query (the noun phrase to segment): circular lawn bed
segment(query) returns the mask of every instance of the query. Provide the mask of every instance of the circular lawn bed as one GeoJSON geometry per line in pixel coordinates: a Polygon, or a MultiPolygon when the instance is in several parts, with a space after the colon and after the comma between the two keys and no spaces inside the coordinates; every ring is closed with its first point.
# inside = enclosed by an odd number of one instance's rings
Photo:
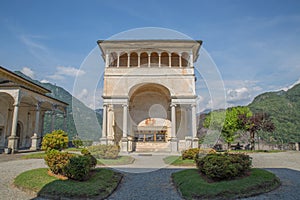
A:
{"type": "Polygon", "coordinates": [[[17,176],[14,181],[14,185],[19,188],[23,190],[36,193],[40,197],[50,198],[53,199],[62,198],[91,199],[95,198],[100,199],[104,199],[110,195],[116,189],[122,178],[122,174],[108,169],[102,168],[96,168],[91,171],[91,178],[86,181],[62,180],[58,178],[48,175],[48,168],[40,168],[24,172],[17,176]]]}
{"type": "Polygon", "coordinates": [[[268,171],[261,169],[253,168],[249,176],[228,181],[212,182],[210,183],[200,175],[197,169],[189,169],[180,171],[172,174],[172,179],[177,189],[184,199],[235,199],[239,198],[252,196],[271,191],[275,189],[280,186],[280,180],[272,173],[268,171]]]}

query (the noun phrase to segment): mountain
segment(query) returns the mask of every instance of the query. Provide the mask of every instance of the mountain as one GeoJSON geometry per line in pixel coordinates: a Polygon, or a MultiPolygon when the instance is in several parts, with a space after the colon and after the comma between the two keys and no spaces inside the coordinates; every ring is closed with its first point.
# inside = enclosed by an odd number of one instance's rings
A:
{"type": "Polygon", "coordinates": [[[270,92],[264,93],[259,95],[248,105],[253,113],[264,112],[268,114],[275,125],[276,129],[274,133],[268,134],[262,134],[263,137],[270,142],[283,143],[296,142],[300,142],[300,84],[299,84],[286,91],[280,90],[282,91],[270,92]]]}
{"type": "MultiPolygon", "coordinates": [[[[70,93],[61,87],[54,85],[50,83],[42,83],[36,80],[34,80],[19,71],[13,72],[20,76],[39,85],[46,88],[52,92],[46,95],[65,102],[69,104],[67,108],[67,131],[70,139],[72,139],[75,135],[79,135],[80,138],[84,140],[90,140],[97,141],[101,136],[102,113],[95,112],[95,111],[89,108],[79,100],[71,95],[70,93]]],[[[44,121],[44,129],[43,134],[51,132],[51,116],[49,112],[46,111],[44,121]]],[[[64,125],[64,121],[63,116],[58,114],[55,121],[55,129],[63,129],[64,125]]]]}

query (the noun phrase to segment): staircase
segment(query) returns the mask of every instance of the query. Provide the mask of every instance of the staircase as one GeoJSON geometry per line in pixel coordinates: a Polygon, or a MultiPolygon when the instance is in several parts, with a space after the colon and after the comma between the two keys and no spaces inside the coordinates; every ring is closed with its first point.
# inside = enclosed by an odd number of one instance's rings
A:
{"type": "Polygon", "coordinates": [[[168,142],[136,142],[136,152],[170,152],[170,143],[168,142]]]}

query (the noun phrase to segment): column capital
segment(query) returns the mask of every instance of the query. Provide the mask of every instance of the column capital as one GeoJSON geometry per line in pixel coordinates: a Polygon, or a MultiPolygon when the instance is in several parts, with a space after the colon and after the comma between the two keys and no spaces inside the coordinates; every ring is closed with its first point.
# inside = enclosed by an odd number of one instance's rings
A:
{"type": "Polygon", "coordinates": [[[198,105],[195,103],[190,104],[191,107],[196,107],[198,105]]]}
{"type": "Polygon", "coordinates": [[[122,104],[123,109],[124,107],[128,107],[128,104],[122,104]]]}
{"type": "Polygon", "coordinates": [[[177,104],[173,103],[172,104],[171,102],[170,107],[177,107],[177,104]]]}
{"type": "Polygon", "coordinates": [[[103,108],[106,107],[108,107],[108,105],[109,104],[105,103],[103,104],[103,108]]]}

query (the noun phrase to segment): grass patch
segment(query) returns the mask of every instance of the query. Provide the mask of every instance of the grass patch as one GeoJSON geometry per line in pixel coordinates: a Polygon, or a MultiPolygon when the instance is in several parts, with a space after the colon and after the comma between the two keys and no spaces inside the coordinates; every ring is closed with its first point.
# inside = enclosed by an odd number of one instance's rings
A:
{"type": "Polygon", "coordinates": [[[280,185],[280,180],[272,173],[268,171],[261,169],[257,169],[253,168],[251,172],[250,176],[229,181],[224,181],[209,183],[199,174],[197,169],[189,169],[177,172],[172,174],[172,178],[174,183],[178,190],[185,199],[234,199],[251,196],[263,193],[268,192],[276,188],[280,185]]]}
{"type": "Polygon", "coordinates": [[[87,181],[82,182],[78,181],[68,180],[60,180],[47,174],[48,168],[40,168],[24,172],[17,176],[14,181],[14,185],[19,188],[28,191],[32,191],[38,194],[38,196],[43,197],[56,199],[59,197],[70,197],[85,198],[89,198],[97,196],[97,198],[101,199],[105,198],[111,194],[115,190],[119,183],[122,177],[120,173],[107,169],[99,168],[92,170],[92,177],[87,181]]]}
{"type": "Polygon", "coordinates": [[[46,155],[45,152],[39,152],[37,153],[33,153],[24,155],[20,158],[25,159],[44,159],[45,155],[46,155]]]}
{"type": "Polygon", "coordinates": [[[80,148],[70,147],[72,148],[68,148],[63,151],[69,151],[82,152],[80,151],[84,148],[80,148]]]}
{"type": "Polygon", "coordinates": [[[169,156],[167,157],[166,157],[163,159],[166,164],[178,166],[195,166],[195,161],[191,159],[187,159],[183,160],[181,156],[169,156]]]}
{"type": "Polygon", "coordinates": [[[129,156],[120,156],[116,159],[97,159],[97,164],[104,165],[124,165],[131,164],[133,163],[135,159],[133,157],[129,156]]]}

